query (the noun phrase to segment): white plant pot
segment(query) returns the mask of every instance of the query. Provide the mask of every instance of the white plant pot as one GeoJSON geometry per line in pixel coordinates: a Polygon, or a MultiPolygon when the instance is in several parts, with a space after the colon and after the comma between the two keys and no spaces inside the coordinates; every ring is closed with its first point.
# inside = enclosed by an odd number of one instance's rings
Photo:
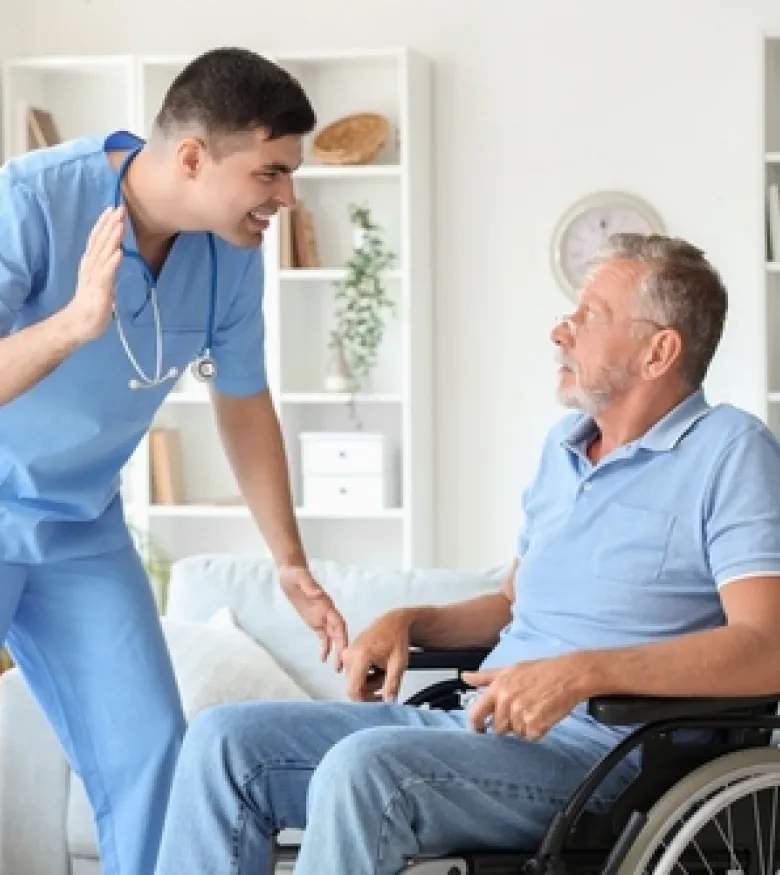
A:
{"type": "Polygon", "coordinates": [[[365,245],[367,237],[367,233],[365,229],[358,227],[353,227],[353,245],[355,250],[361,250],[365,245]]]}
{"type": "Polygon", "coordinates": [[[338,393],[349,392],[349,377],[347,365],[341,350],[333,350],[330,355],[324,381],[324,387],[327,392],[338,393]]]}

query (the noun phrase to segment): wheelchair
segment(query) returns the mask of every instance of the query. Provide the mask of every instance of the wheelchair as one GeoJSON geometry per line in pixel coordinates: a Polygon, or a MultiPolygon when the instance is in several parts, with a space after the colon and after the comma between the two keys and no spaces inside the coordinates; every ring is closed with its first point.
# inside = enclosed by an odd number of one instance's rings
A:
{"type": "MultiPolygon", "coordinates": [[[[409,859],[404,875],[780,875],[780,750],[772,744],[773,732],[780,728],[779,695],[731,699],[688,698],[605,697],[588,701],[589,715],[607,725],[636,727],[591,769],[562,810],[555,816],[538,848],[513,851],[456,850],[446,857],[409,859]],[[635,779],[604,813],[588,810],[589,799],[611,768],[638,748],[642,762],[635,779]]],[[[461,679],[460,672],[477,668],[488,651],[474,650],[415,650],[410,653],[410,670],[454,669],[456,676],[428,686],[406,702],[421,707],[460,708],[462,694],[469,689],[461,679]]]]}

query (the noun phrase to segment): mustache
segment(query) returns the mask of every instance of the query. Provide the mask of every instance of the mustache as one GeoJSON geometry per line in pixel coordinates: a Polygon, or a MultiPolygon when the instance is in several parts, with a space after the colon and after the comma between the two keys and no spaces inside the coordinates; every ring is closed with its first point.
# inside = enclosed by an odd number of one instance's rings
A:
{"type": "Polygon", "coordinates": [[[568,356],[558,347],[555,353],[555,363],[561,366],[567,367],[573,371],[575,375],[579,373],[579,367],[577,363],[568,356]]]}

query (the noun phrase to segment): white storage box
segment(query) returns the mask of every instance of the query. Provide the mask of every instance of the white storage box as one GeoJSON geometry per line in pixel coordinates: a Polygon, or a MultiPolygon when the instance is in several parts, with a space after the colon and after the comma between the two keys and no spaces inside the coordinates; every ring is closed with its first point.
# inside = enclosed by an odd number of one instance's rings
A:
{"type": "Polygon", "coordinates": [[[329,512],[367,513],[395,506],[397,502],[397,491],[395,487],[395,468],[390,440],[383,434],[356,432],[310,432],[300,434],[303,506],[306,511],[329,512]]]}

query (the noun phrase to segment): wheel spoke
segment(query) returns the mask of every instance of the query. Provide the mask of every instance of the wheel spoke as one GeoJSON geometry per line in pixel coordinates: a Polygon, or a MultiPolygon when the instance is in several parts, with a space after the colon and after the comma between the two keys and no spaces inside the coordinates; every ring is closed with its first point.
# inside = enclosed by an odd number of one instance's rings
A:
{"type": "Polygon", "coordinates": [[[772,791],[772,802],[770,820],[770,831],[769,862],[768,871],[771,875],[774,871],[776,831],[778,800],[778,788],[775,786],[772,791]]]}
{"type": "Polygon", "coordinates": [[[756,844],[758,853],[761,875],[767,875],[764,858],[764,851],[761,820],[758,805],[757,793],[754,793],[752,797],[756,835],[756,844]]]}

